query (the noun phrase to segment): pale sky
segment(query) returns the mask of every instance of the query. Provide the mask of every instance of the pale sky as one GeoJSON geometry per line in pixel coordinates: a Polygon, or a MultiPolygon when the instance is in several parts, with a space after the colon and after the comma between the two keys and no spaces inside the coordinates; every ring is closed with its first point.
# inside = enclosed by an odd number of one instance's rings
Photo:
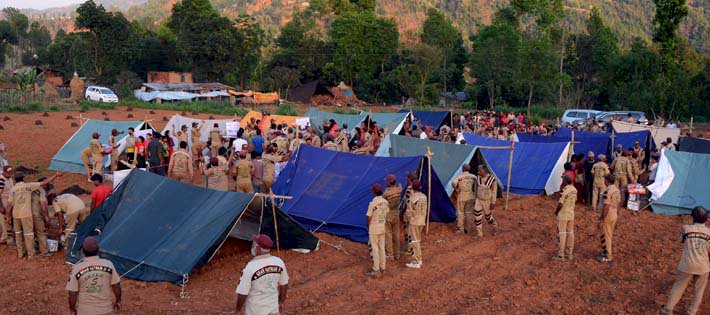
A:
{"type": "Polygon", "coordinates": [[[81,0],[0,0],[0,8],[9,7],[23,8],[42,9],[67,6],[67,5],[85,2],[81,0]]]}

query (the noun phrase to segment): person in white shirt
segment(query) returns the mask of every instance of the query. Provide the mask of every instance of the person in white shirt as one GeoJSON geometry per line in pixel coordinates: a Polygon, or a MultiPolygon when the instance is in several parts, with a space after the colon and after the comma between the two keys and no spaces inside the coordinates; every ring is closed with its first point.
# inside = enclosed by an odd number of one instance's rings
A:
{"type": "Polygon", "coordinates": [[[263,234],[252,237],[252,253],[255,257],[249,262],[243,270],[239,283],[236,289],[237,296],[236,309],[236,314],[257,315],[264,315],[279,314],[282,306],[286,299],[289,277],[284,263],[280,258],[270,255],[270,250],[273,246],[273,243],[269,236],[263,234]],[[241,312],[245,307],[245,313],[241,312]]]}

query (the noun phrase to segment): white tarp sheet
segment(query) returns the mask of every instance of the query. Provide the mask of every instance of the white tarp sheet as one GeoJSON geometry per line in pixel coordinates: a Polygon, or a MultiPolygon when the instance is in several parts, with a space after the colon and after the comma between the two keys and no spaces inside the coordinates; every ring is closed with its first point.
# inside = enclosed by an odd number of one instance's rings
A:
{"type": "Polygon", "coordinates": [[[178,91],[156,91],[148,92],[140,90],[135,90],[134,95],[139,99],[143,101],[149,102],[153,100],[158,99],[169,101],[180,100],[189,100],[197,98],[201,98],[220,97],[220,96],[229,97],[229,93],[217,91],[200,94],[178,91]]]}
{"type": "Polygon", "coordinates": [[[612,124],[613,127],[616,132],[634,132],[638,131],[649,130],[657,147],[660,147],[661,143],[670,137],[673,143],[677,145],[681,132],[681,128],[667,128],[643,125],[630,123],[619,121],[613,121],[612,124]]]}
{"type": "Polygon", "coordinates": [[[666,150],[662,150],[660,159],[658,163],[655,180],[653,184],[646,187],[652,193],[651,200],[659,200],[668,189],[673,181],[674,177],[675,176],[669,161],[665,156],[666,150]]]}
{"type": "Polygon", "coordinates": [[[177,139],[174,134],[176,130],[178,132],[183,125],[187,126],[188,130],[188,145],[192,147],[191,138],[191,131],[192,123],[195,122],[201,125],[200,130],[200,140],[205,143],[209,138],[209,132],[214,128],[214,124],[217,123],[222,133],[226,137],[227,130],[226,125],[231,122],[236,122],[238,127],[240,123],[235,121],[235,119],[227,119],[205,120],[181,116],[182,115],[174,115],[167,123],[163,132],[169,129],[174,140],[177,146],[177,139]]]}

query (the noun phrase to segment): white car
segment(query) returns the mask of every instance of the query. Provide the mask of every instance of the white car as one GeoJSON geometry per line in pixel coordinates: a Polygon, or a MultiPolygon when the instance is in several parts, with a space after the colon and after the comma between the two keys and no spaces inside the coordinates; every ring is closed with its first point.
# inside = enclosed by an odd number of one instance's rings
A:
{"type": "Polygon", "coordinates": [[[96,86],[90,86],[86,89],[85,96],[85,100],[104,102],[114,102],[114,103],[118,102],[118,98],[116,94],[108,88],[96,86]]]}
{"type": "Polygon", "coordinates": [[[601,111],[585,109],[570,109],[565,111],[561,120],[561,124],[569,123],[571,124],[577,121],[583,121],[589,118],[594,118],[597,114],[601,113],[601,111]]]}

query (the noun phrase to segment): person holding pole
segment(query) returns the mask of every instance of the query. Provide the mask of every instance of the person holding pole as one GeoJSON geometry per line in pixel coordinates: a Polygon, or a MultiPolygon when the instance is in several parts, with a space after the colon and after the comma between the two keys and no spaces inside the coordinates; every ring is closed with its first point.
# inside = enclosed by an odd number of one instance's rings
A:
{"type": "Polygon", "coordinates": [[[494,236],[497,231],[498,225],[492,213],[494,208],[497,194],[497,185],[495,176],[490,175],[487,169],[482,165],[478,165],[478,175],[476,179],[475,188],[476,195],[473,212],[474,216],[474,222],[476,226],[477,236],[479,238],[483,237],[483,229],[482,227],[484,215],[486,220],[494,229],[494,236]]]}
{"type": "Polygon", "coordinates": [[[410,240],[414,260],[411,262],[406,264],[406,267],[418,269],[422,267],[422,260],[421,243],[422,231],[426,223],[426,214],[428,206],[428,198],[421,192],[422,188],[422,185],[419,179],[413,179],[411,182],[411,186],[413,193],[409,199],[405,216],[408,223],[410,240]]]}

